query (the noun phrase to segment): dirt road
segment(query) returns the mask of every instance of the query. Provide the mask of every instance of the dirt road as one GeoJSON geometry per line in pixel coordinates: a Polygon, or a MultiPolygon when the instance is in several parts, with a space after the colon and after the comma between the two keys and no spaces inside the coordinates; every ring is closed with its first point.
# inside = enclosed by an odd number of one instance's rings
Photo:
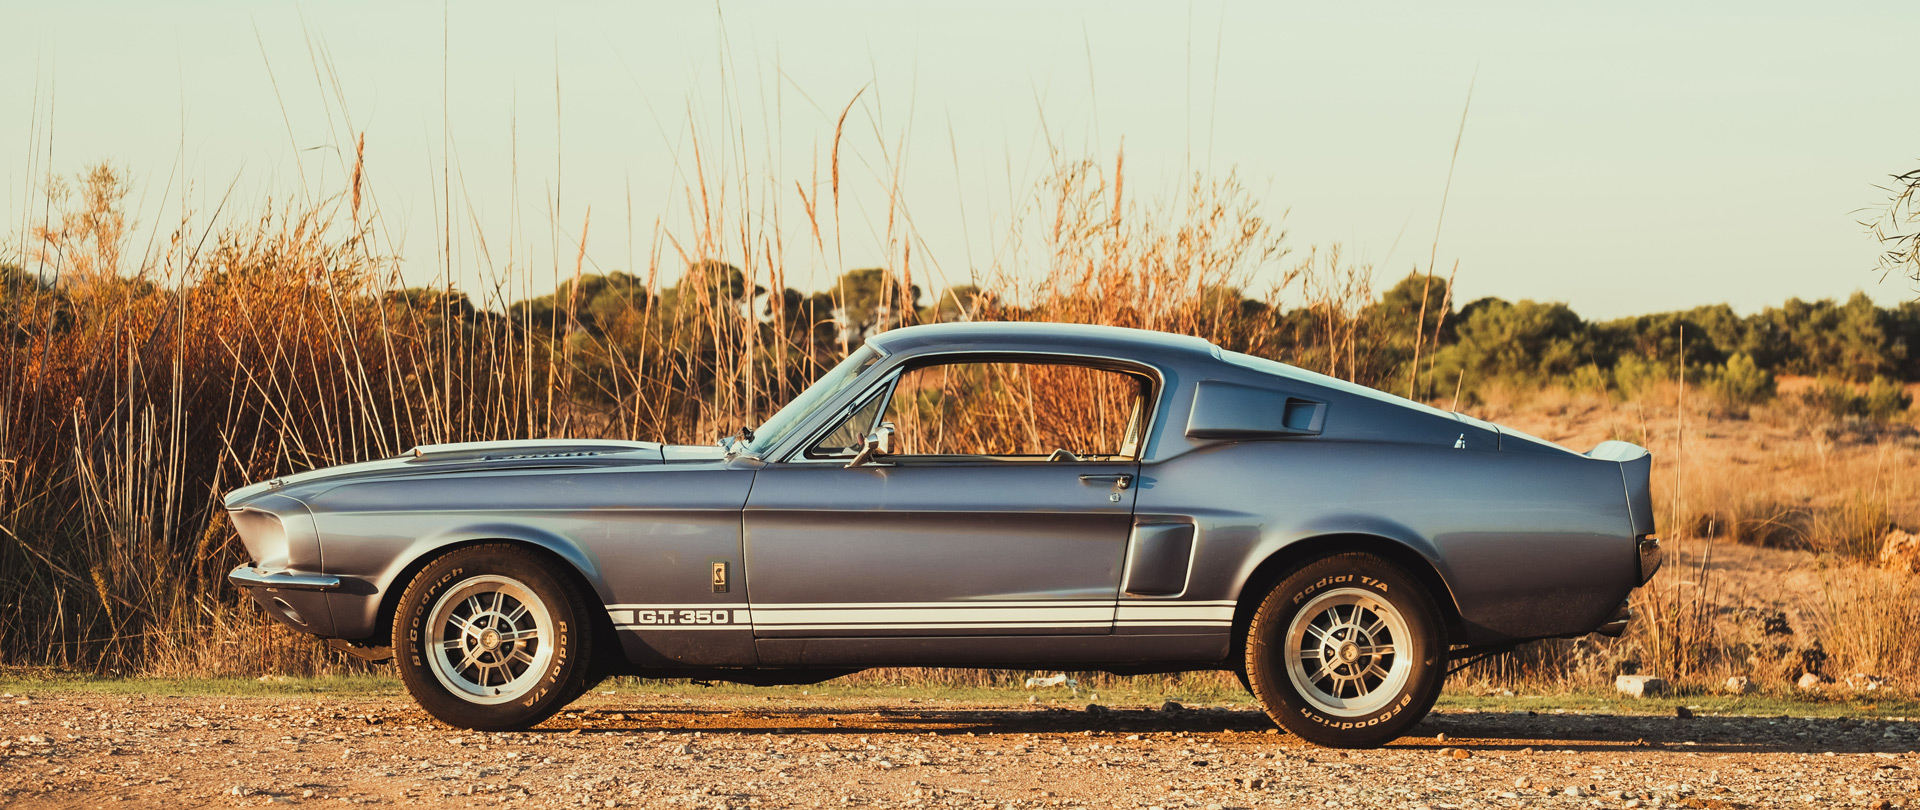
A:
{"type": "Polygon", "coordinates": [[[1381,751],[1345,752],[1314,748],[1282,734],[1254,710],[1013,708],[961,702],[780,697],[595,695],[531,733],[481,734],[437,727],[402,697],[168,697],[51,693],[0,698],[0,807],[216,807],[250,805],[416,804],[424,806],[754,808],[804,807],[1193,808],[1553,807],[1570,808],[1920,807],[1920,728],[1913,722],[1733,717],[1648,717],[1469,712],[1436,713],[1411,736],[1381,751]]]}

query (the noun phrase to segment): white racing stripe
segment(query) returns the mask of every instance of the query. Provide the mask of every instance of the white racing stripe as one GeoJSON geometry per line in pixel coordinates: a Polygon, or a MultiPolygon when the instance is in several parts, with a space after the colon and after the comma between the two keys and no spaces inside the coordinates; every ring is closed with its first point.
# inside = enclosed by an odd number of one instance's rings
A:
{"type": "Polygon", "coordinates": [[[622,610],[690,610],[733,609],[747,609],[749,605],[742,603],[702,603],[698,604],[610,604],[605,606],[609,611],[622,610]]]}
{"type": "Polygon", "coordinates": [[[756,628],[772,631],[867,630],[910,629],[943,630],[1129,627],[1230,627],[1237,604],[1230,600],[1165,602],[1144,600],[1001,601],[865,603],[789,603],[742,605],[710,604],[620,604],[607,606],[616,629],[642,631],[667,630],[746,630],[756,628]]]}
{"type": "Polygon", "coordinates": [[[1232,620],[1235,608],[1232,604],[1219,605],[1161,604],[1146,605],[1122,603],[1117,607],[1116,620],[1122,622],[1133,620],[1153,620],[1157,621],[1186,620],[1204,621],[1221,620],[1232,620]]]}
{"type": "Polygon", "coordinates": [[[774,631],[823,630],[900,630],[998,629],[1079,628],[1097,628],[1110,626],[1106,621],[1094,622],[1022,622],[918,624],[908,623],[855,624],[798,625],[760,625],[758,629],[774,631]]]}
{"type": "Polygon", "coordinates": [[[791,625],[833,625],[922,624],[1007,622],[1079,624],[1112,622],[1114,607],[1109,604],[1101,607],[994,607],[954,606],[935,608],[906,608],[884,607],[818,609],[792,607],[756,608],[755,625],[776,628],[791,625]]]}
{"type": "Polygon", "coordinates": [[[608,609],[609,617],[618,629],[746,629],[752,626],[751,610],[723,605],[689,606],[670,606],[622,605],[608,609]]]}
{"type": "Polygon", "coordinates": [[[1230,618],[1226,620],[1190,620],[1168,621],[1124,621],[1115,623],[1119,627],[1175,627],[1206,626],[1229,627],[1234,623],[1230,618]]]}
{"type": "Polygon", "coordinates": [[[1110,608],[1118,604],[1116,600],[1040,600],[1018,601],[967,601],[854,603],[758,603],[751,606],[756,610],[821,609],[978,608],[1015,608],[1030,607],[1043,608],[1066,607],[1103,607],[1110,608]]]}

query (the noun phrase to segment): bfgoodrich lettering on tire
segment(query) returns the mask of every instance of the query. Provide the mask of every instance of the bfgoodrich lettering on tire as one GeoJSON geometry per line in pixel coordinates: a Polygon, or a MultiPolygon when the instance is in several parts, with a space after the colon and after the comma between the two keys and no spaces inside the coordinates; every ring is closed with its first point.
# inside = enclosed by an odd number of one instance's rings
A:
{"type": "Polygon", "coordinates": [[[1320,558],[1296,570],[1267,592],[1248,629],[1245,666],[1249,687],[1275,722],[1302,738],[1320,745],[1348,748],[1375,747],[1398,737],[1428,713],[1444,682],[1447,646],[1437,605],[1421,584],[1394,564],[1373,554],[1353,553],[1320,558]]]}
{"type": "Polygon", "coordinates": [[[460,548],[433,561],[412,580],[403,595],[395,618],[393,649],[404,685],[428,713],[450,726],[488,731],[523,729],[545,720],[583,692],[591,664],[592,625],[583,597],[572,588],[567,577],[539,553],[505,543],[460,548]]]}

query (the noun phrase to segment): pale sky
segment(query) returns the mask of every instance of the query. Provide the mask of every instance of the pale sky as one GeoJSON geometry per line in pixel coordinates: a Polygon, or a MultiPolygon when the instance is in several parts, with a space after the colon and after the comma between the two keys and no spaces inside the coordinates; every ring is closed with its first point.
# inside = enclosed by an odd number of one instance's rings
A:
{"type": "Polygon", "coordinates": [[[1441,273],[1458,260],[1460,296],[1564,301],[1592,319],[1727,301],[1744,313],[1794,297],[1845,297],[1857,288],[1885,304],[1914,297],[1912,282],[1874,270],[1879,247],[1856,223],[1888,174],[1920,167],[1920,109],[1906,95],[1912,57],[1900,36],[1920,23],[1920,3],[0,3],[0,163],[4,164],[3,231],[13,240],[38,209],[28,180],[109,159],[132,169],[135,207],[143,225],[175,222],[184,203],[204,217],[233,189],[228,215],[256,216],[270,196],[297,200],[344,188],[354,133],[365,132],[372,191],[411,281],[439,276],[443,166],[450,168],[456,281],[471,291],[480,284],[482,234],[495,265],[505,264],[510,242],[534,288],[570,271],[589,206],[588,272],[643,265],[658,219],[684,240],[697,129],[704,161],[747,187],[756,216],[778,216],[790,286],[818,288],[844,265],[812,249],[796,186],[822,179],[836,116],[862,88],[842,146],[845,268],[880,264],[888,190],[894,171],[913,221],[916,276],[967,282],[968,267],[986,264],[1013,207],[1049,169],[1054,154],[1110,165],[1124,136],[1129,195],[1166,199],[1191,171],[1234,171],[1262,198],[1297,252],[1338,242],[1387,281],[1425,263],[1432,248],[1450,152],[1471,82],[1472,104],[1437,247],[1441,273]]]}

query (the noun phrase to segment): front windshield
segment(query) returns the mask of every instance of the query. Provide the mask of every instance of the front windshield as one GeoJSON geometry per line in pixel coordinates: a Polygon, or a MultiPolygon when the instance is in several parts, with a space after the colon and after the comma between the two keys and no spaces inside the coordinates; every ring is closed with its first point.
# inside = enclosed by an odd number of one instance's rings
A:
{"type": "Polygon", "coordinates": [[[808,414],[849,387],[861,373],[881,359],[881,355],[870,346],[862,346],[821,377],[754,431],[754,437],[747,447],[747,452],[762,456],[801,424],[808,414]]]}

